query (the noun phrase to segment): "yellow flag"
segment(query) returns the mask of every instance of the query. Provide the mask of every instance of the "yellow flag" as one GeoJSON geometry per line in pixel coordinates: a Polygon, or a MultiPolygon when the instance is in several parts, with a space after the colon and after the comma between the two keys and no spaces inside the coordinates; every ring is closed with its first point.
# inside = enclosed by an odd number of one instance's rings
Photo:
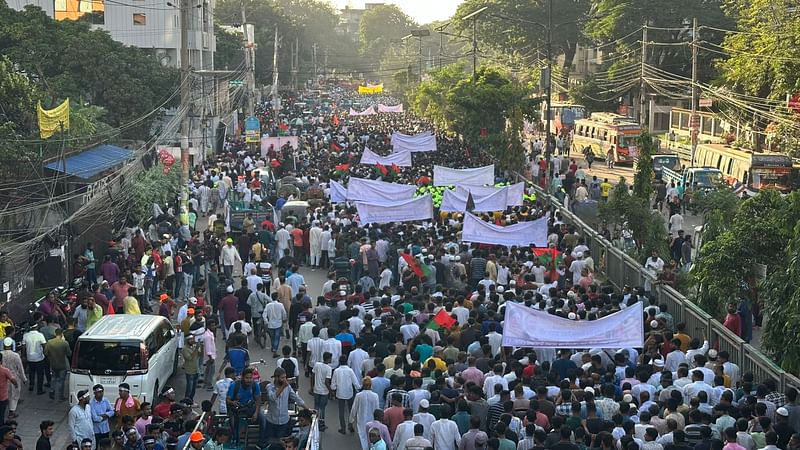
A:
{"type": "Polygon", "coordinates": [[[41,138],[46,139],[52,136],[55,132],[60,130],[63,124],[63,129],[65,130],[69,129],[69,99],[66,99],[63,103],[52,109],[48,110],[43,109],[40,102],[37,105],[37,112],[39,123],[41,138]]]}

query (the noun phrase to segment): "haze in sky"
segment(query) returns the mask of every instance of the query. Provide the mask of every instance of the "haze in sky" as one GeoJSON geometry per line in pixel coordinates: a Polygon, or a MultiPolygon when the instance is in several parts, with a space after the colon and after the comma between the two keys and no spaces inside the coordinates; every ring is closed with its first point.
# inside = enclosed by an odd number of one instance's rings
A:
{"type": "MultiPolygon", "coordinates": [[[[392,3],[399,7],[419,24],[426,24],[438,20],[445,20],[451,17],[456,10],[458,6],[464,0],[366,0],[370,3],[392,3]]],[[[365,0],[331,0],[334,5],[338,8],[343,8],[347,6],[354,8],[363,8],[365,0]]]]}

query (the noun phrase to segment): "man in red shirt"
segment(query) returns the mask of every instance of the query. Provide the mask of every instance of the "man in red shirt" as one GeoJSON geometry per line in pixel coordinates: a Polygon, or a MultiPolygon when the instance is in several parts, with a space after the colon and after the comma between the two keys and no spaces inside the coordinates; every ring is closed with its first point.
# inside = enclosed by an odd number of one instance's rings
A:
{"type": "Polygon", "coordinates": [[[2,365],[2,354],[0,354],[0,423],[5,423],[5,415],[9,400],[9,382],[15,386],[18,386],[18,382],[9,369],[2,365]]]}
{"type": "Polygon", "coordinates": [[[737,311],[735,304],[729,303],[727,306],[727,314],[723,323],[724,327],[728,329],[737,335],[737,336],[741,337],[742,333],[741,317],[737,311]]]}
{"type": "Polygon", "coordinates": [[[124,313],[124,298],[128,296],[128,290],[134,286],[129,284],[125,276],[121,276],[119,280],[115,282],[111,285],[111,289],[114,294],[113,304],[115,313],[124,313]]]}

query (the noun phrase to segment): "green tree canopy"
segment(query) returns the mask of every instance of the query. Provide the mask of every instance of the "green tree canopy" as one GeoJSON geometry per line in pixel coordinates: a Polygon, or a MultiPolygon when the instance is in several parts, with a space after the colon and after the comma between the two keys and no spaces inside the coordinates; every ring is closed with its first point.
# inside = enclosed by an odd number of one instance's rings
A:
{"type": "Polygon", "coordinates": [[[363,56],[380,59],[393,43],[409,34],[411,30],[417,28],[417,24],[397,6],[392,4],[382,4],[366,10],[361,19],[359,27],[359,33],[360,51],[363,56]]]}

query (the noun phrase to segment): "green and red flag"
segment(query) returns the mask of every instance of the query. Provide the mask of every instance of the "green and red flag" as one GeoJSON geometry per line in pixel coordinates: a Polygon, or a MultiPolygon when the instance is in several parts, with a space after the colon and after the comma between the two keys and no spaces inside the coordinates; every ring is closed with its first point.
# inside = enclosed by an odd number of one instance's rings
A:
{"type": "Polygon", "coordinates": [[[402,253],[401,255],[406,262],[414,273],[421,279],[430,277],[432,273],[431,269],[425,265],[421,265],[417,259],[410,254],[402,253]]]}
{"type": "Polygon", "coordinates": [[[383,164],[377,163],[374,168],[379,175],[385,176],[388,174],[388,170],[383,164]]]}
{"type": "Polygon", "coordinates": [[[558,265],[563,259],[563,254],[558,249],[549,247],[545,248],[540,248],[536,247],[532,249],[533,254],[549,269],[546,274],[550,276],[551,280],[557,280],[560,276],[556,270],[558,265]]]}
{"type": "Polygon", "coordinates": [[[332,151],[337,153],[342,151],[343,148],[336,142],[335,141],[330,144],[330,146],[332,151]]]}
{"type": "Polygon", "coordinates": [[[396,164],[394,163],[391,164],[391,169],[396,173],[394,174],[399,174],[401,171],[400,167],[396,164]]]}
{"type": "Polygon", "coordinates": [[[451,317],[443,308],[427,323],[427,328],[435,330],[448,329],[452,327],[456,324],[456,320],[451,317]]]}

